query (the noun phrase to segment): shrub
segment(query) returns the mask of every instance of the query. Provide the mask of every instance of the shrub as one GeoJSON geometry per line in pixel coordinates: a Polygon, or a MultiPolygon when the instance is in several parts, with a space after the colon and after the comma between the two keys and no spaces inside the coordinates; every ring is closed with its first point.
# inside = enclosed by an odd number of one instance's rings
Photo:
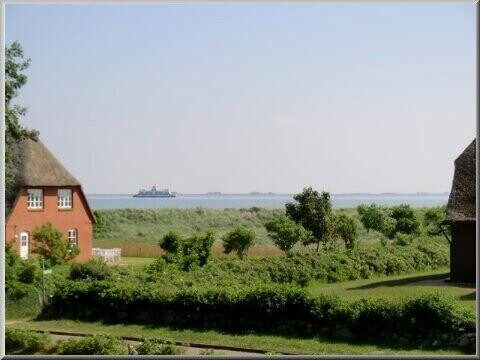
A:
{"type": "Polygon", "coordinates": [[[244,227],[236,227],[235,229],[228,233],[223,236],[222,241],[223,239],[224,253],[228,254],[235,251],[240,259],[243,259],[244,256],[246,256],[248,249],[254,244],[255,238],[255,231],[244,227]]]}
{"type": "Polygon", "coordinates": [[[412,235],[401,233],[396,233],[394,241],[395,245],[404,246],[408,245],[412,243],[413,239],[412,235]]]}
{"type": "Polygon", "coordinates": [[[380,206],[375,204],[368,205],[361,205],[357,206],[357,211],[360,217],[361,222],[367,231],[367,234],[371,230],[383,231],[382,230],[384,226],[385,217],[385,213],[384,209],[380,206]]]}
{"type": "Polygon", "coordinates": [[[18,254],[12,249],[11,244],[5,244],[5,287],[7,300],[18,300],[26,296],[32,287],[27,285],[34,284],[39,280],[40,274],[39,266],[34,259],[26,260],[22,260],[18,254]]]}
{"type": "Polygon", "coordinates": [[[112,271],[104,261],[100,259],[93,258],[89,260],[85,263],[73,263],[70,268],[69,278],[73,280],[102,280],[110,278],[112,275],[112,271]]]}
{"type": "Polygon", "coordinates": [[[383,226],[381,230],[381,233],[387,237],[388,239],[392,239],[394,238],[397,231],[397,222],[394,218],[388,217],[387,216],[384,220],[383,226]]]}
{"type": "Polygon", "coordinates": [[[47,348],[50,342],[50,339],[48,334],[37,333],[37,332],[30,330],[15,329],[6,327],[5,332],[5,348],[7,354],[18,353],[29,354],[33,354],[47,348]]]}
{"type": "Polygon", "coordinates": [[[395,234],[400,232],[407,234],[413,234],[418,233],[420,224],[413,210],[410,206],[411,205],[403,204],[390,208],[390,212],[389,216],[396,221],[395,228],[395,234]]]}
{"type": "Polygon", "coordinates": [[[39,280],[41,276],[41,272],[40,267],[38,263],[35,259],[30,259],[22,262],[22,264],[20,267],[18,275],[18,280],[26,284],[32,284],[39,280]]]}
{"type": "Polygon", "coordinates": [[[38,254],[48,261],[49,267],[63,263],[72,259],[79,254],[79,250],[78,246],[69,244],[61,232],[54,227],[50,222],[48,222],[34,229],[32,233],[32,237],[36,241],[32,252],[38,254]]]}
{"type": "Polygon", "coordinates": [[[180,244],[182,240],[180,235],[172,231],[171,231],[166,234],[163,237],[159,243],[159,245],[164,251],[168,253],[177,254],[180,249],[180,244]]]}
{"type": "Polygon", "coordinates": [[[204,267],[193,269],[188,273],[180,271],[166,263],[164,259],[157,260],[148,267],[145,281],[155,282],[158,286],[164,289],[174,289],[196,287],[202,288],[214,284],[219,287],[237,287],[248,286],[260,283],[293,283],[302,286],[307,286],[310,280],[319,280],[329,282],[334,282],[367,278],[377,275],[399,274],[416,271],[423,271],[447,266],[449,262],[449,251],[447,242],[429,241],[423,241],[419,245],[416,238],[415,243],[405,246],[387,245],[383,247],[379,245],[366,245],[358,246],[351,250],[345,249],[339,249],[334,252],[317,253],[311,252],[303,254],[294,252],[288,254],[258,258],[239,259],[231,258],[213,259],[204,267]]]}
{"type": "Polygon", "coordinates": [[[168,232],[159,243],[160,247],[167,252],[161,257],[168,263],[174,263],[180,266],[184,270],[189,270],[196,266],[204,266],[208,261],[211,255],[211,249],[215,239],[214,233],[211,231],[207,231],[206,235],[195,235],[185,238],[183,238],[175,232],[168,232]]]}
{"type": "Polygon", "coordinates": [[[275,217],[264,225],[269,235],[272,239],[274,244],[284,252],[289,252],[296,243],[299,242],[303,243],[308,242],[308,238],[312,236],[310,232],[304,229],[303,226],[299,225],[289,218],[285,216],[275,217]]]}
{"type": "Polygon", "coordinates": [[[66,355],[120,355],[124,354],[124,350],[120,341],[115,337],[104,335],[91,335],[80,339],[76,339],[72,338],[65,341],[60,341],[57,345],[57,350],[59,354],[66,355]]]}
{"type": "Polygon", "coordinates": [[[355,247],[358,237],[357,225],[354,219],[344,214],[340,214],[335,216],[335,233],[344,241],[346,249],[352,249],[355,247]]]}
{"type": "Polygon", "coordinates": [[[427,235],[437,235],[441,233],[440,224],[445,218],[446,214],[446,206],[441,206],[439,207],[433,207],[428,209],[424,214],[423,223],[426,229],[427,235]]]}
{"type": "Polygon", "coordinates": [[[139,355],[178,355],[182,354],[181,349],[175,346],[170,345],[156,339],[145,339],[142,343],[135,348],[139,355]]]}

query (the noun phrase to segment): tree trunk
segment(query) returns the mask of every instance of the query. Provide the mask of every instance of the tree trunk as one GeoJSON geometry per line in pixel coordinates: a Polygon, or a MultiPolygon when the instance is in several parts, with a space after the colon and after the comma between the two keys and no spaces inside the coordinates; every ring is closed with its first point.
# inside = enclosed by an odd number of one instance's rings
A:
{"type": "Polygon", "coordinates": [[[317,244],[316,252],[318,253],[319,251],[320,241],[318,241],[317,244]]]}

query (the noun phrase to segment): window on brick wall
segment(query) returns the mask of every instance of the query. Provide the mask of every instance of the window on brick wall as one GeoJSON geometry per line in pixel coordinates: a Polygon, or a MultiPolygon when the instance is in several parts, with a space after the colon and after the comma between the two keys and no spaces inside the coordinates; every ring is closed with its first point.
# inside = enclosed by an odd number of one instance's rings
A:
{"type": "Polygon", "coordinates": [[[70,229],[68,232],[68,239],[69,243],[71,246],[76,245],[78,245],[78,237],[77,230],[75,229],[70,229]]]}
{"type": "Polygon", "coordinates": [[[63,209],[68,209],[72,208],[72,190],[70,189],[58,189],[58,196],[57,200],[58,208],[63,209]]]}
{"type": "Polygon", "coordinates": [[[30,209],[42,209],[43,207],[43,190],[41,189],[28,189],[27,191],[28,195],[27,202],[27,208],[30,209]]]}

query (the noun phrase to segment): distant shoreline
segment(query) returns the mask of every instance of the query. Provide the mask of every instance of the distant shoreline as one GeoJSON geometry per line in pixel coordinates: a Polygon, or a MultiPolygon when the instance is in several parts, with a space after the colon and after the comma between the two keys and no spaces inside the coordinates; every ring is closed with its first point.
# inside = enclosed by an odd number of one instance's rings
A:
{"type": "MultiPolygon", "coordinates": [[[[395,196],[403,197],[406,196],[444,196],[449,195],[449,192],[437,193],[420,192],[412,193],[393,193],[388,192],[384,193],[345,193],[331,194],[331,196],[345,197],[346,196],[365,196],[372,197],[395,196]]],[[[197,193],[178,193],[177,191],[176,195],[179,196],[293,196],[295,193],[262,193],[258,192],[246,193],[223,193],[219,192],[197,193]]],[[[134,193],[129,194],[121,193],[88,193],[87,196],[133,196],[134,193]]]]}

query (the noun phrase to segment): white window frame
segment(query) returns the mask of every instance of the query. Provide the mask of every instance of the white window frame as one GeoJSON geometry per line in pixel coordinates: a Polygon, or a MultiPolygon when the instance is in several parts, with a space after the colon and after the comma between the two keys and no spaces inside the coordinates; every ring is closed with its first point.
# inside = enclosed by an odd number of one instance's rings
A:
{"type": "Polygon", "coordinates": [[[32,189],[27,189],[27,208],[30,209],[43,209],[43,189],[35,188],[30,188],[32,189]]]}
{"type": "Polygon", "coordinates": [[[57,194],[57,205],[59,209],[71,209],[73,200],[72,199],[73,195],[72,193],[72,189],[60,188],[62,189],[58,189],[57,194]]]}
{"type": "Polygon", "coordinates": [[[69,245],[71,246],[75,245],[78,246],[78,233],[77,229],[71,229],[69,230],[68,231],[68,237],[69,245]]]}

